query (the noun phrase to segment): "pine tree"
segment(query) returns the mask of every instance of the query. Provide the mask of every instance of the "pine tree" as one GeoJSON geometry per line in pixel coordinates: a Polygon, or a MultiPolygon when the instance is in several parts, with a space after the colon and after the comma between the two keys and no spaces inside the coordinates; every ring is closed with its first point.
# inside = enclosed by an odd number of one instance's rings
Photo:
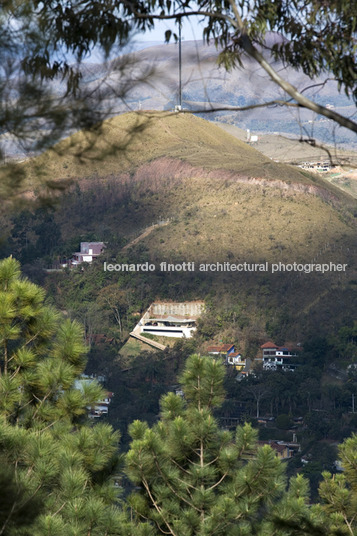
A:
{"type": "Polygon", "coordinates": [[[353,434],[350,438],[346,439],[343,444],[339,446],[339,457],[343,471],[342,473],[333,475],[328,472],[323,472],[323,480],[320,485],[319,490],[319,494],[322,500],[321,507],[327,517],[328,523],[330,530],[330,534],[347,535],[357,535],[357,435],[353,434]]]}
{"type": "Polygon", "coordinates": [[[46,304],[44,291],[21,276],[19,263],[11,258],[0,261],[0,458],[6,468],[0,475],[0,480],[7,480],[7,487],[1,489],[0,535],[30,534],[34,536],[101,536],[122,533],[122,515],[117,507],[117,493],[111,479],[111,473],[117,462],[118,435],[106,424],[91,425],[87,417],[87,409],[104,396],[101,387],[95,383],[83,386],[83,392],[75,387],[75,381],[85,368],[85,349],[81,327],[77,323],[62,319],[58,312],[46,304]]]}
{"type": "Polygon", "coordinates": [[[131,446],[126,458],[126,471],[133,483],[141,489],[129,495],[129,503],[138,526],[137,533],[169,534],[173,536],[246,536],[254,534],[269,535],[310,534],[323,534],[318,527],[318,516],[310,515],[308,483],[300,476],[292,480],[287,491],[283,465],[268,445],[257,448],[257,432],[248,424],[238,427],[235,433],[220,429],[212,411],[222,403],[224,397],[223,386],[224,367],[221,363],[210,358],[193,355],[188,360],[181,379],[184,398],[171,393],[163,397],[161,404],[161,419],[150,429],[145,422],[136,421],[130,426],[131,446]]]}

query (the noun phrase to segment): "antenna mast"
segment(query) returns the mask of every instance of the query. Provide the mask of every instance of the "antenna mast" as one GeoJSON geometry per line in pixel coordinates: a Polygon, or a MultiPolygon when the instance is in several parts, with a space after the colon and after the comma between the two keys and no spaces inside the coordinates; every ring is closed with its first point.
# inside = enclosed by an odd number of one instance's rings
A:
{"type": "Polygon", "coordinates": [[[182,60],[181,43],[182,37],[181,32],[182,22],[180,18],[179,25],[179,110],[183,109],[182,108],[182,60]]]}

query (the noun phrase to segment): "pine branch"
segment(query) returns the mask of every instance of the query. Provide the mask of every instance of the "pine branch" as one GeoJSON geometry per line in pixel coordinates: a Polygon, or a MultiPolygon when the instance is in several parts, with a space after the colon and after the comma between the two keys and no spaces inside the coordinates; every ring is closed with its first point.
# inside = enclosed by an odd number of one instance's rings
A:
{"type": "MultiPolygon", "coordinates": [[[[173,487],[171,485],[168,479],[164,473],[163,473],[159,464],[156,457],[155,458],[155,464],[165,483],[171,491],[179,500],[184,502],[189,506],[198,511],[201,511],[195,505],[177,493],[173,487]]],[[[186,485],[187,485],[185,482],[181,481],[182,482],[186,485]]]]}
{"type": "Polygon", "coordinates": [[[161,517],[163,521],[169,530],[169,534],[172,534],[172,536],[177,536],[166,519],[165,518],[161,508],[159,507],[152,494],[150,490],[150,488],[146,479],[142,477],[142,481],[145,488],[154,507],[161,517]]]}
{"type": "Polygon", "coordinates": [[[219,484],[220,486],[221,482],[225,479],[228,474],[229,473],[225,473],[220,479],[220,480],[215,483],[215,484],[208,488],[208,490],[210,490],[215,489],[219,484]]]}

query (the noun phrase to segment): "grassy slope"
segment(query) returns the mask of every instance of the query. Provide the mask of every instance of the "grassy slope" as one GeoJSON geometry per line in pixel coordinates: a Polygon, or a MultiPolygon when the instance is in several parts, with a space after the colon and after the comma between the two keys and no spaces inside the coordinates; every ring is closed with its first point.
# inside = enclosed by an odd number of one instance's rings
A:
{"type": "MultiPolygon", "coordinates": [[[[318,254],[322,244],[329,242],[334,243],[353,232],[349,226],[339,218],[338,212],[331,206],[327,205],[317,196],[295,193],[287,194],[283,191],[256,186],[250,186],[229,182],[218,182],[211,179],[198,178],[183,180],[180,185],[172,189],[166,201],[167,206],[174,207],[175,221],[166,227],[159,228],[144,241],[150,248],[170,256],[173,252],[186,258],[193,257],[197,260],[227,260],[227,252],[236,259],[256,261],[261,260],[308,261],[318,254]]],[[[168,209],[166,215],[171,215],[168,209]]]]}
{"type": "MultiPolygon", "coordinates": [[[[123,171],[129,171],[144,163],[162,157],[177,158],[206,169],[226,169],[246,175],[309,184],[312,180],[295,168],[290,168],[272,161],[261,153],[206,120],[187,114],[179,115],[166,112],[124,114],[104,122],[97,130],[90,133],[77,133],[56,145],[54,149],[33,160],[30,165],[24,164],[33,183],[38,176],[54,179],[69,179],[94,176],[104,176],[123,171]]],[[[336,193],[337,189],[325,184],[326,188],[336,193]]],[[[324,181],[313,179],[322,185],[324,181]]]]}
{"type": "MultiPolygon", "coordinates": [[[[172,298],[183,299],[195,292],[198,297],[203,297],[211,290],[220,296],[220,303],[230,308],[232,300],[247,304],[250,316],[257,324],[256,331],[263,334],[267,320],[281,322],[280,314],[290,315],[286,331],[293,340],[304,336],[309,326],[314,328],[322,322],[328,326],[352,310],[356,287],[355,222],[350,210],[354,203],[350,197],[321,179],[285,165],[276,163],[213,124],[193,116],[155,113],[151,114],[125,114],[104,123],[93,147],[88,146],[89,137],[79,133],[64,141],[53,151],[38,158],[31,165],[30,176],[35,181],[36,168],[54,179],[70,178],[79,180],[81,191],[69,194],[57,210],[56,218],[65,238],[81,236],[83,240],[91,233],[101,240],[103,232],[131,239],[141,229],[161,218],[171,218],[170,224],[155,230],[131,251],[125,252],[126,258],[146,260],[202,261],[295,262],[347,262],[350,266],[346,274],[288,274],[281,276],[274,274],[211,275],[208,283],[197,275],[196,282],[183,283],[172,298]],[[74,156],[79,147],[87,150],[79,158],[74,156]],[[147,248],[145,254],[139,253],[143,246],[147,248]]],[[[175,274],[172,279],[175,284],[182,283],[182,274],[175,274]]]]}
{"type": "MultiPolygon", "coordinates": [[[[282,135],[264,134],[259,134],[259,140],[254,146],[257,150],[270,158],[281,162],[298,164],[307,161],[325,161],[329,159],[329,154],[325,151],[318,147],[311,146],[306,143],[302,143],[297,139],[290,139],[282,135]]],[[[343,150],[339,147],[326,145],[326,147],[329,151],[333,162],[342,166],[334,169],[329,173],[320,175],[320,180],[328,181],[347,193],[357,199],[357,152],[350,150],[343,150]]],[[[240,140],[245,141],[247,135],[246,131],[227,123],[217,122],[216,124],[230,134],[236,137],[240,140]]]]}

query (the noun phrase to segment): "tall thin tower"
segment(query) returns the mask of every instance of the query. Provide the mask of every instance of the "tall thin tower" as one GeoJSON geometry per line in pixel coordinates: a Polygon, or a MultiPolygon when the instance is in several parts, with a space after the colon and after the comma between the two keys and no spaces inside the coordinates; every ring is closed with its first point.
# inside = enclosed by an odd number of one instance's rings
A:
{"type": "Polygon", "coordinates": [[[182,51],[181,47],[182,35],[181,31],[182,27],[182,22],[180,18],[179,25],[179,100],[178,98],[179,104],[179,110],[183,109],[182,108],[182,51]]]}

